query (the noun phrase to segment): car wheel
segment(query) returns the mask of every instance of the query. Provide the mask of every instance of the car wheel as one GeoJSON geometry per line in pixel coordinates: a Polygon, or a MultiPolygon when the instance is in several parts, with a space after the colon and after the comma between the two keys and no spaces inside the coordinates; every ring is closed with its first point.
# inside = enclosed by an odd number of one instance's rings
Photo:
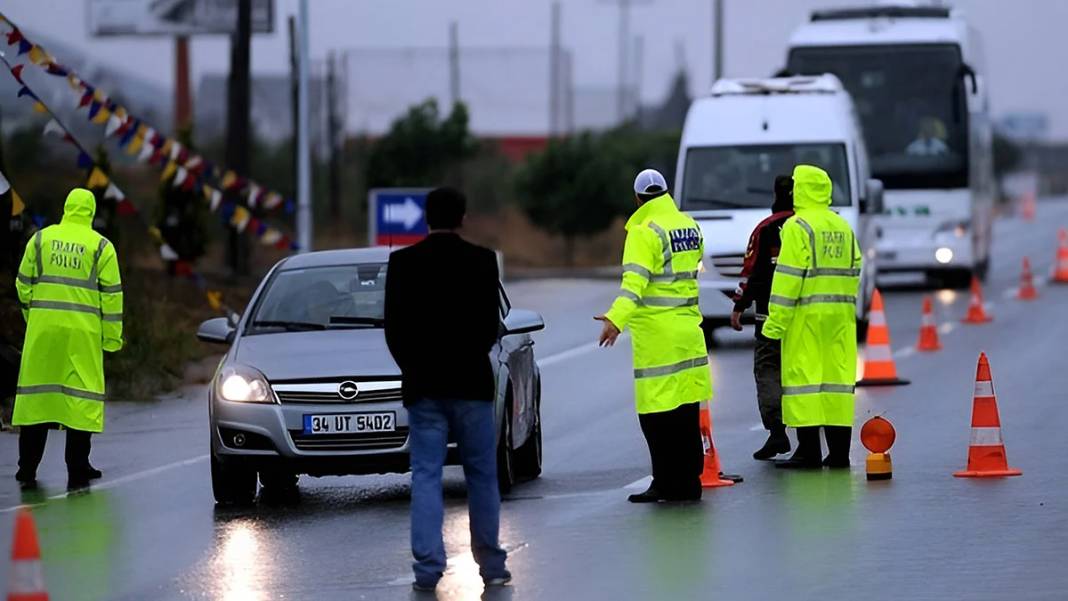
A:
{"type": "Polygon", "coordinates": [[[541,393],[540,377],[536,384],[534,404],[535,418],[534,424],[529,436],[522,446],[515,451],[515,468],[518,475],[525,479],[535,479],[539,477],[542,471],[542,438],[540,409],[541,393]]]}
{"type": "Polygon", "coordinates": [[[867,339],[870,320],[867,318],[863,319],[858,319],[856,323],[856,339],[858,343],[865,343],[867,339]]]}
{"type": "Polygon", "coordinates": [[[213,496],[219,505],[250,505],[254,501],[257,487],[257,472],[246,467],[226,466],[212,452],[210,460],[213,496]]]}
{"type": "Polygon", "coordinates": [[[510,492],[516,481],[516,477],[513,453],[509,446],[510,434],[511,412],[510,406],[511,398],[510,390],[506,398],[506,406],[502,420],[500,435],[497,450],[497,467],[499,491],[503,495],[510,492]]]}
{"type": "Polygon", "coordinates": [[[284,470],[264,470],[259,473],[259,479],[262,486],[261,500],[273,504],[289,504],[299,502],[300,494],[297,484],[299,478],[297,474],[284,470]]]}

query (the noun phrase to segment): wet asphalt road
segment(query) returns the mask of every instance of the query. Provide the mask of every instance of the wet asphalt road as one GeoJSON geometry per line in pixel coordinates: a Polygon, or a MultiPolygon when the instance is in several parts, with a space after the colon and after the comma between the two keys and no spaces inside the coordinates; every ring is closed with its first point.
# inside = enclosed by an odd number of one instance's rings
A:
{"type": "MultiPolygon", "coordinates": [[[[762,442],[751,374],[751,332],[723,335],[713,353],[715,438],[726,470],[746,476],[739,486],[707,491],[703,503],[691,506],[631,506],[625,500],[628,489],[643,486],[648,461],[632,406],[629,344],[602,351],[590,343],[599,331],[591,316],[607,307],[618,285],[608,281],[554,280],[518,282],[508,286],[515,306],[542,311],[549,328],[536,338],[544,379],[545,470],[541,480],[518,486],[503,507],[502,532],[515,582],[484,594],[468,549],[462,477],[451,467],[447,479],[446,537],[451,566],[437,593],[440,599],[894,599],[1068,599],[1068,573],[1062,566],[1068,543],[1068,456],[1063,448],[1068,384],[1063,342],[1068,334],[1068,287],[1041,285],[1039,300],[1027,304],[1010,298],[1025,254],[1042,276],[1052,265],[1057,226],[1068,225],[1068,201],[1041,202],[1036,223],[1005,219],[997,224],[996,256],[986,291],[995,322],[981,326],[959,325],[968,300],[966,292],[937,291],[936,310],[945,349],[935,354],[913,353],[923,289],[906,284],[887,291],[887,311],[900,373],[914,382],[907,387],[862,390],[857,399],[857,423],[881,413],[897,426],[893,481],[868,484],[863,477],[864,452],[854,432],[853,470],[784,473],[748,457],[762,442]],[[986,481],[951,478],[966,462],[975,359],[981,349],[990,355],[1010,464],[1025,471],[1021,478],[986,481]]],[[[54,600],[221,599],[419,599],[410,590],[407,476],[303,479],[300,506],[261,505],[245,510],[214,509],[208,472],[204,391],[192,387],[158,402],[109,406],[107,433],[94,439],[93,459],[106,476],[89,494],[65,497],[61,437],[54,434],[40,473],[44,491],[22,498],[14,482],[17,438],[0,434],[0,541],[10,541],[14,507],[34,502],[49,592],[54,600]]],[[[7,563],[0,567],[0,581],[6,582],[7,563]]]]}

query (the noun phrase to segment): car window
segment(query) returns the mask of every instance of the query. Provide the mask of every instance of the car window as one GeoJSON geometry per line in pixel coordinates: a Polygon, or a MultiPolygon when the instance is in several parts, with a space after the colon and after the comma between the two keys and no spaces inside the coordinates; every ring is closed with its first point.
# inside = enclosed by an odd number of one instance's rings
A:
{"type": "Polygon", "coordinates": [[[384,319],[386,262],[322,267],[279,271],[272,277],[250,321],[253,326],[257,323],[280,323],[288,322],[326,327],[343,327],[355,325],[379,325],[371,322],[384,319]]]}

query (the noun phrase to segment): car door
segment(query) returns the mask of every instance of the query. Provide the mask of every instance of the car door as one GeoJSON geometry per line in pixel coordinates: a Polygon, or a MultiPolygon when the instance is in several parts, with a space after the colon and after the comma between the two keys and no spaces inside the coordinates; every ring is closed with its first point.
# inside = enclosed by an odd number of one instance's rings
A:
{"type": "MultiPolygon", "coordinates": [[[[529,333],[519,334],[507,334],[502,327],[501,348],[502,363],[506,365],[512,392],[510,409],[511,417],[511,440],[513,447],[518,447],[527,439],[536,421],[536,413],[534,405],[535,390],[534,377],[535,368],[533,348],[533,340],[529,333]]],[[[511,309],[511,305],[502,285],[499,289],[502,317],[502,321],[506,319],[511,309]]]]}

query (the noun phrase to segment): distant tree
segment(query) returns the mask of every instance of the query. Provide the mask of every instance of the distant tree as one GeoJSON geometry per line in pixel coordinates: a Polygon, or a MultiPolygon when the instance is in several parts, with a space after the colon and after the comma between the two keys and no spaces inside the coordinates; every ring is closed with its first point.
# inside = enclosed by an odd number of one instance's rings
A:
{"type": "Polygon", "coordinates": [[[1011,139],[999,133],[995,133],[993,140],[993,151],[994,171],[999,176],[1011,171],[1020,165],[1022,161],[1023,154],[1021,147],[1011,139]]]}
{"type": "Polygon", "coordinates": [[[477,149],[477,143],[469,130],[469,116],[466,106],[462,103],[455,104],[446,118],[442,119],[436,100],[431,99],[410,108],[406,114],[393,122],[389,132],[373,144],[365,168],[365,180],[368,188],[396,186],[423,186],[438,183],[452,167],[473,156],[477,149]]]}
{"type": "Polygon", "coordinates": [[[534,224],[552,233],[562,235],[565,241],[567,264],[573,264],[575,239],[604,231],[617,217],[628,212],[632,196],[628,191],[623,161],[603,143],[602,138],[589,133],[550,142],[545,151],[530,156],[517,174],[516,185],[522,208],[534,224]]]}

